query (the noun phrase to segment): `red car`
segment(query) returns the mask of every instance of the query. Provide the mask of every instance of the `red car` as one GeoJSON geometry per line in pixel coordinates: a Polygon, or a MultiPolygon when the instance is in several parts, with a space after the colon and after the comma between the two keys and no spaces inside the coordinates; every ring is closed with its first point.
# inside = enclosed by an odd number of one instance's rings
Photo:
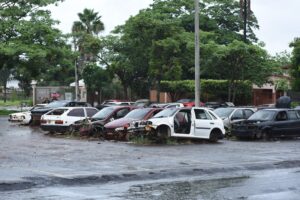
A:
{"type": "Polygon", "coordinates": [[[104,108],[91,117],[88,121],[89,122],[84,122],[84,120],[82,120],[78,121],[73,124],[72,125],[72,129],[73,127],[74,131],[78,131],[79,130],[85,126],[87,127],[85,131],[85,132],[90,133],[91,131],[93,135],[98,134],[98,135],[102,135],[103,133],[104,125],[110,122],[124,117],[126,114],[135,109],[139,107],[131,106],[114,106],[112,107],[108,107],[104,108]]]}
{"type": "Polygon", "coordinates": [[[133,110],[130,112],[124,117],[113,121],[108,123],[104,126],[105,130],[104,129],[105,133],[110,134],[120,134],[125,133],[127,132],[127,128],[131,125],[131,123],[137,122],[135,121],[147,120],[162,110],[164,109],[160,108],[139,108],[134,110],[133,110]]]}

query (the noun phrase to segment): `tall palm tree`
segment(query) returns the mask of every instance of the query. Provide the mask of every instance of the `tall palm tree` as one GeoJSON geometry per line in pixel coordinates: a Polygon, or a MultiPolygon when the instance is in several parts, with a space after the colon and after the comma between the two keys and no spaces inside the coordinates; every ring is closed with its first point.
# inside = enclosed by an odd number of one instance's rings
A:
{"type": "MultiPolygon", "coordinates": [[[[92,9],[84,9],[82,13],[78,13],[79,21],[76,21],[73,23],[72,30],[74,46],[75,51],[79,52],[80,58],[75,62],[76,64],[75,69],[76,67],[76,78],[77,86],[79,78],[83,72],[86,64],[89,62],[96,62],[96,55],[98,50],[93,51],[94,48],[89,48],[95,46],[95,44],[99,44],[99,40],[98,35],[100,32],[104,30],[104,25],[99,14],[92,9]]],[[[78,90],[78,87],[75,89],[78,90]]],[[[90,91],[87,92],[90,93],[90,91]]]]}
{"type": "Polygon", "coordinates": [[[102,31],[104,30],[104,25],[102,21],[101,20],[101,16],[97,15],[100,13],[94,11],[93,9],[85,9],[84,8],[83,13],[78,13],[78,14],[80,21],[75,21],[73,24],[72,31],[73,33],[77,33],[79,32],[93,35],[97,35],[102,31]]]}
{"type": "Polygon", "coordinates": [[[82,13],[78,13],[79,19],[81,21],[76,21],[73,23],[72,30],[74,46],[75,51],[78,51],[80,54],[80,60],[79,65],[82,66],[88,61],[94,60],[96,56],[91,53],[89,49],[86,48],[86,44],[91,41],[91,37],[93,39],[97,38],[98,34],[102,31],[104,30],[104,25],[98,12],[96,12],[92,9],[84,9],[82,13]]]}

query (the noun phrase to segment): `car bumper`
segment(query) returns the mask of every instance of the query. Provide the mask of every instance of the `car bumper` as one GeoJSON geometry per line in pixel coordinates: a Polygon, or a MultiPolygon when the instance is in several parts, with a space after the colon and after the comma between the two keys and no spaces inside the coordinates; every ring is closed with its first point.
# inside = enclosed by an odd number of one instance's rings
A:
{"type": "Polygon", "coordinates": [[[240,138],[250,138],[254,137],[257,133],[257,130],[232,130],[231,133],[232,135],[240,138]]]}
{"type": "Polygon", "coordinates": [[[43,131],[56,132],[66,132],[69,128],[69,126],[65,126],[49,125],[42,125],[40,126],[43,131]]]}

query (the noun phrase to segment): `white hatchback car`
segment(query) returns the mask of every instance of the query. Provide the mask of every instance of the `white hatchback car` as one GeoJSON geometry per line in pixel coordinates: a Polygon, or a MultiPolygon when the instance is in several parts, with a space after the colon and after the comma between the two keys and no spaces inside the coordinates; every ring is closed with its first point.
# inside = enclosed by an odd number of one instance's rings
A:
{"type": "Polygon", "coordinates": [[[69,130],[71,124],[72,124],[76,121],[82,120],[91,117],[99,111],[98,109],[91,107],[62,107],[50,111],[41,116],[41,129],[45,131],[56,132],[65,132],[69,130]]]}
{"type": "Polygon", "coordinates": [[[154,131],[159,137],[170,137],[193,138],[208,139],[211,141],[215,142],[219,139],[223,138],[225,133],[224,126],[222,119],[220,118],[210,110],[206,108],[200,107],[195,107],[191,108],[168,108],[160,112],[146,122],[149,124],[146,126],[146,130],[150,131],[154,131]]]}
{"type": "Polygon", "coordinates": [[[27,125],[30,124],[31,120],[31,110],[45,107],[48,104],[37,104],[27,111],[19,112],[10,114],[9,117],[8,121],[13,122],[17,122],[23,125],[27,125]]]}

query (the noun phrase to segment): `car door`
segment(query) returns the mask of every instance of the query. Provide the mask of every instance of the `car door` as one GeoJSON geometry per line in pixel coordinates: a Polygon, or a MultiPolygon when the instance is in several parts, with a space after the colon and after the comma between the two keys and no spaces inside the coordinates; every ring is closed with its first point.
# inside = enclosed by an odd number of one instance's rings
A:
{"type": "Polygon", "coordinates": [[[234,124],[232,123],[237,123],[237,122],[245,120],[245,117],[242,109],[236,109],[232,114],[230,118],[230,125],[234,124]]]}
{"type": "Polygon", "coordinates": [[[286,136],[296,136],[300,135],[300,120],[298,115],[296,111],[294,110],[288,110],[287,112],[289,123],[290,121],[289,129],[285,132],[286,136]]]}
{"type": "Polygon", "coordinates": [[[85,115],[84,108],[75,108],[71,110],[70,111],[67,115],[65,121],[65,123],[69,125],[75,122],[76,121],[80,120],[85,119],[85,115]]]}
{"type": "Polygon", "coordinates": [[[194,126],[194,135],[203,138],[209,138],[210,133],[214,125],[214,122],[211,117],[204,109],[198,108],[194,108],[193,107],[192,112],[194,115],[194,122],[192,123],[194,126]]]}
{"type": "Polygon", "coordinates": [[[276,115],[275,119],[272,124],[269,125],[272,127],[271,132],[272,136],[277,137],[281,137],[279,136],[290,134],[291,129],[292,130],[290,127],[291,126],[291,122],[288,118],[287,112],[285,111],[279,111],[276,115]]]}

